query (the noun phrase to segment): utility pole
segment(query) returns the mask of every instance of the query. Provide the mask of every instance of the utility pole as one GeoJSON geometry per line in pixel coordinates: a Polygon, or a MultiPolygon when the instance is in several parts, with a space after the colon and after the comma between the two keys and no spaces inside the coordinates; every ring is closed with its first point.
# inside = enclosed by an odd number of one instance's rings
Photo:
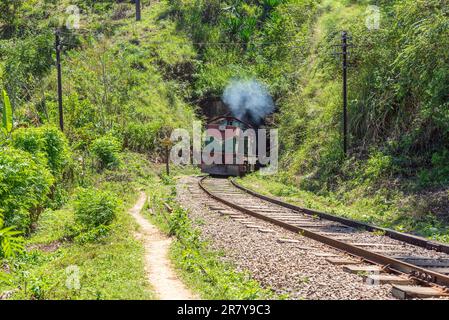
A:
{"type": "Polygon", "coordinates": [[[136,10],[136,21],[141,21],[141,7],[140,0],[135,0],[136,10]]]}
{"type": "Polygon", "coordinates": [[[173,145],[173,143],[170,139],[169,135],[166,136],[166,137],[161,140],[161,144],[164,156],[165,156],[165,163],[166,175],[169,176],[170,174],[170,154],[171,148],[173,145]]]}
{"type": "Polygon", "coordinates": [[[348,45],[347,41],[348,39],[347,31],[342,31],[342,51],[343,85],[343,140],[343,148],[345,156],[347,156],[348,136],[348,128],[347,107],[347,69],[348,65],[347,62],[347,57],[348,53],[347,50],[348,45]]]}
{"type": "Polygon", "coordinates": [[[64,131],[64,124],[63,109],[62,88],[62,81],[61,60],[61,51],[62,49],[60,35],[60,31],[58,28],[55,33],[55,39],[56,61],[57,73],[58,99],[59,115],[59,119],[60,127],[61,131],[64,131]]]}
{"type": "Polygon", "coordinates": [[[169,176],[170,174],[170,149],[168,145],[165,147],[166,159],[166,175],[169,176]]]}

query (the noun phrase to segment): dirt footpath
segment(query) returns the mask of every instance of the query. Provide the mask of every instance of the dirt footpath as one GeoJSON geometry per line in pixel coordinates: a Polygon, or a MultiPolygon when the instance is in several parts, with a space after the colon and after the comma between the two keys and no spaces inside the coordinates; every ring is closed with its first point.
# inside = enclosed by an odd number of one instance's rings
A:
{"type": "Polygon", "coordinates": [[[147,278],[154,290],[158,298],[162,300],[187,300],[198,299],[198,297],[188,290],[179,278],[175,273],[168,257],[171,240],[141,215],[141,212],[146,200],[146,194],[141,192],[138,200],[134,207],[130,211],[131,215],[134,217],[140,228],[136,236],[139,240],[143,241],[145,249],[145,266],[147,278]]]}

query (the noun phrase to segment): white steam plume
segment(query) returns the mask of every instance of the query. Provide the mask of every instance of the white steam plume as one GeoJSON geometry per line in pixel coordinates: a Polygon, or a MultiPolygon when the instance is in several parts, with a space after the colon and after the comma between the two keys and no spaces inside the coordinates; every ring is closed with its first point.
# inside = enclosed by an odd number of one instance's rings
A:
{"type": "Polygon", "coordinates": [[[267,114],[274,112],[274,103],[272,98],[264,85],[254,80],[234,80],[225,88],[223,95],[223,102],[228,105],[234,117],[244,121],[247,121],[258,126],[267,114]]]}

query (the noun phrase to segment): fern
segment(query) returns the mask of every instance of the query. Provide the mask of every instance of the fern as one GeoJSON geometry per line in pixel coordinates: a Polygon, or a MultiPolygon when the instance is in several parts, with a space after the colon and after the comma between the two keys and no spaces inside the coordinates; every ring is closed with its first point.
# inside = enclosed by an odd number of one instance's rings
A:
{"type": "Polygon", "coordinates": [[[0,257],[8,258],[13,257],[23,252],[24,248],[24,241],[22,236],[21,238],[21,232],[16,230],[14,226],[7,227],[3,227],[3,217],[0,213],[0,257]]]}

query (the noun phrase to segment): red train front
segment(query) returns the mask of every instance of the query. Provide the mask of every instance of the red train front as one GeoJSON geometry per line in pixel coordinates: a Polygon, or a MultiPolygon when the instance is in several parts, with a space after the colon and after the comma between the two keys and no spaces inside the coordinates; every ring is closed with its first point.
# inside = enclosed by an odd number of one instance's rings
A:
{"type": "Polygon", "coordinates": [[[203,147],[203,154],[201,167],[201,171],[212,175],[223,176],[240,176],[250,172],[254,171],[257,164],[256,148],[255,147],[257,138],[255,134],[252,135],[248,133],[254,133],[253,127],[249,124],[233,117],[218,117],[210,121],[206,126],[206,136],[205,143],[203,147]]]}

